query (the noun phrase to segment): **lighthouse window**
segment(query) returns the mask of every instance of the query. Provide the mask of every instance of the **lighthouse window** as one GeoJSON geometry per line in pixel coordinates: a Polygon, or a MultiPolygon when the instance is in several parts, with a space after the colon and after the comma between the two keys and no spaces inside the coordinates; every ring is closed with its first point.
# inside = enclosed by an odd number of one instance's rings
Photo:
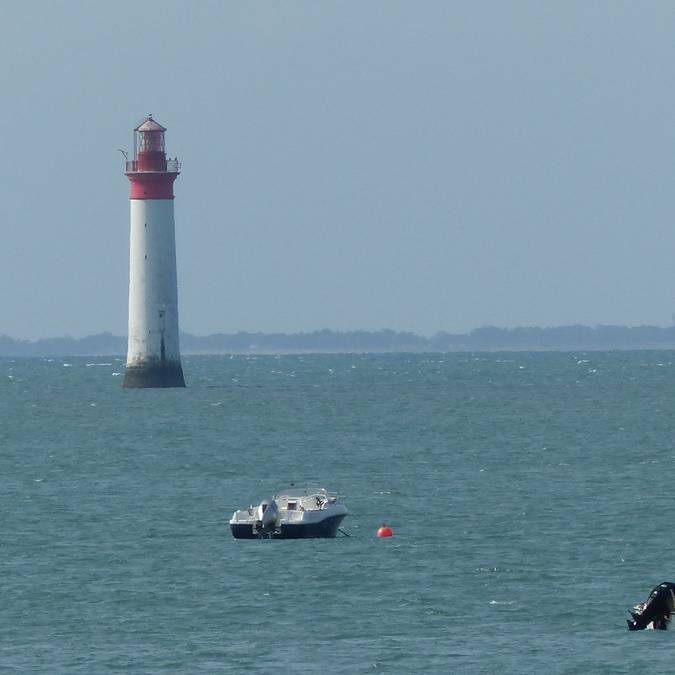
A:
{"type": "Polygon", "coordinates": [[[145,131],[139,133],[138,152],[151,152],[164,151],[164,142],[163,133],[158,131],[145,131]]]}
{"type": "Polygon", "coordinates": [[[147,254],[145,254],[144,259],[147,260],[147,254]]]}

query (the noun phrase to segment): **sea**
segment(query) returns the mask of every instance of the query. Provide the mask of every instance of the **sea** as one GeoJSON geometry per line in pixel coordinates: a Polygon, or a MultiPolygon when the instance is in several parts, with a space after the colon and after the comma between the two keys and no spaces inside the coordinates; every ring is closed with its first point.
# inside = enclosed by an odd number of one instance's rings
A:
{"type": "Polygon", "coordinates": [[[623,352],[184,356],[187,389],[124,390],[122,357],[0,359],[0,673],[331,673],[595,673],[674,672],[675,631],[627,631],[628,610],[663,580],[675,581],[675,351],[623,352]],[[337,538],[318,540],[233,540],[227,524],[233,510],[257,503],[291,483],[323,486],[338,493],[350,511],[337,538]],[[393,538],[375,537],[383,521],[393,528],[393,538]]]}

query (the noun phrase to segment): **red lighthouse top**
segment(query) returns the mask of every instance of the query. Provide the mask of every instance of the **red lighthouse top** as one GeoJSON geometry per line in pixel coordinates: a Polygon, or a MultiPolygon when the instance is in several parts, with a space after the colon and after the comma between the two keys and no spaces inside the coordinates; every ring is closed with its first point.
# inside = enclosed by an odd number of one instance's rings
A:
{"type": "Polygon", "coordinates": [[[134,159],[126,162],[126,174],[131,182],[131,199],[173,199],[173,183],[180,171],[181,166],[177,159],[167,159],[165,151],[165,136],[166,128],[154,120],[152,115],[148,115],[134,130],[134,159]]]}

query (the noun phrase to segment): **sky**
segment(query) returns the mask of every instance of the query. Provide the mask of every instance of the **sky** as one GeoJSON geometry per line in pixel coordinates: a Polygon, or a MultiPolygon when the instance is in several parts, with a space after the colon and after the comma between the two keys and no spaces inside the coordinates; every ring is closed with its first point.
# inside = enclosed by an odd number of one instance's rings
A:
{"type": "Polygon", "coordinates": [[[128,185],[119,148],[132,149],[132,128],[149,112],[167,128],[167,152],[184,163],[175,189],[180,329],[199,335],[243,331],[286,332],[391,328],[431,335],[438,331],[465,332],[477,327],[585,324],[672,325],[675,300],[675,3],[606,1],[502,2],[296,0],[292,2],[161,1],[93,3],[72,1],[3,3],[0,27],[0,332],[21,339],[109,332],[126,335],[129,244],[128,185]]]}

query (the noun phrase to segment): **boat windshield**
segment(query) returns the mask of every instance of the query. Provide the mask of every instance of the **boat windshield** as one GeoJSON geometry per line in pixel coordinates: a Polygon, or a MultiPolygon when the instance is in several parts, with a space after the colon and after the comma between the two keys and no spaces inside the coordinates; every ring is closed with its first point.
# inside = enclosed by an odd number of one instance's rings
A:
{"type": "Polygon", "coordinates": [[[320,496],[327,499],[333,495],[323,488],[313,488],[307,487],[303,488],[292,487],[279,491],[275,497],[278,499],[281,498],[295,498],[316,496],[320,496]]]}

